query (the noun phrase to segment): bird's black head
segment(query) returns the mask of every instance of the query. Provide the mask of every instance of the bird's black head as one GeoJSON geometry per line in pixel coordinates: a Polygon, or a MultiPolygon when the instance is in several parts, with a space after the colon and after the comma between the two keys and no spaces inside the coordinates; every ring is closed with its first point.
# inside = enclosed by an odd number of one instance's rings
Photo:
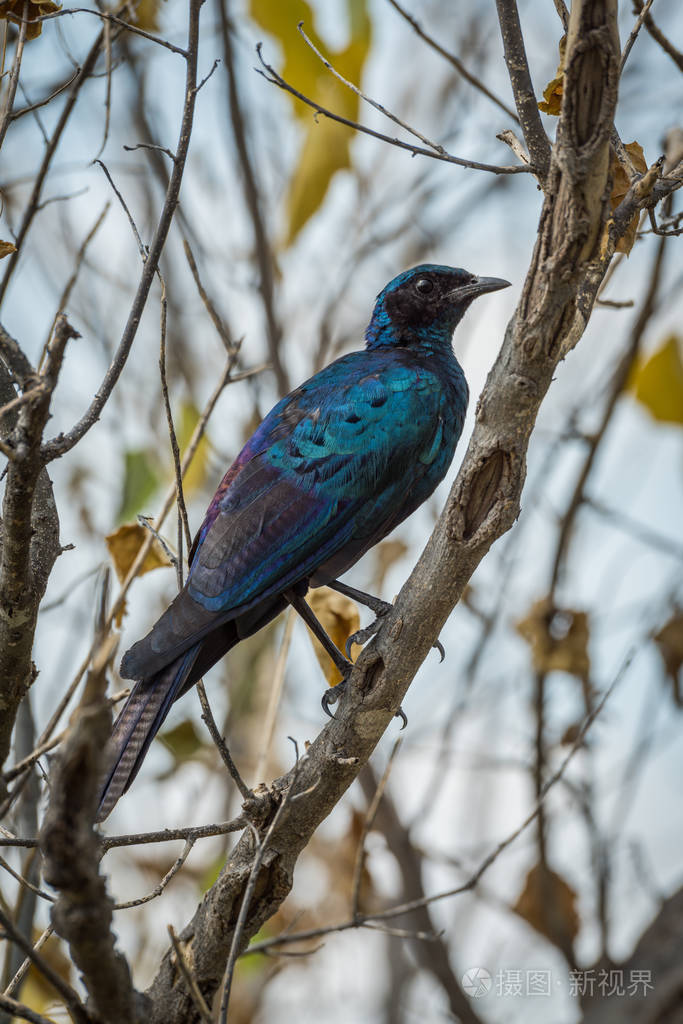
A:
{"type": "Polygon", "coordinates": [[[374,348],[384,345],[449,345],[455,328],[470,304],[477,296],[509,286],[509,282],[501,279],[478,277],[462,269],[439,265],[422,264],[401,274],[390,282],[378,296],[372,318],[366,332],[367,347],[374,348]]]}

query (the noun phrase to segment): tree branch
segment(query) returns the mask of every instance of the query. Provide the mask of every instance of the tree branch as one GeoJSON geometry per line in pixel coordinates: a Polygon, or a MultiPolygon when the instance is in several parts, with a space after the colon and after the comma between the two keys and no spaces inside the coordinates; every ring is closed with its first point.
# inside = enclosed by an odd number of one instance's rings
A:
{"type": "Polygon", "coordinates": [[[51,779],[50,800],[40,836],[46,882],[60,891],[52,910],[52,922],[57,933],[69,943],[73,960],[80,970],[98,1016],[110,1024],[129,1024],[139,1019],[128,965],[125,959],[115,948],[115,937],[111,930],[113,904],[98,870],[100,843],[93,826],[99,795],[102,756],[111,728],[111,712],[105,697],[107,667],[116,650],[116,634],[110,634],[101,643],[88,678],[81,703],[51,779]]]}
{"type": "Polygon", "coordinates": [[[234,66],[234,56],[231,36],[233,31],[228,12],[228,0],[218,0],[219,13],[228,91],[228,101],[231,124],[240,166],[246,204],[251,219],[254,238],[255,256],[259,272],[259,286],[266,323],[266,329],[269,357],[272,364],[280,394],[286,394],[290,389],[289,379],[280,354],[282,333],[275,309],[274,282],[275,260],[264,224],[258,187],[248,147],[234,66]]]}
{"type": "Polygon", "coordinates": [[[544,184],[549,170],[551,153],[550,143],[543,127],[528,65],[516,0],[496,0],[498,14],[504,49],[504,53],[520,123],[531,160],[542,185],[544,184]]]}
{"type": "MultiPolygon", "coordinates": [[[[61,550],[59,542],[59,524],[50,481],[40,456],[40,445],[68,339],[78,336],[63,316],[58,319],[41,374],[24,379],[34,385],[24,394],[25,401],[18,407],[18,415],[8,415],[12,428],[7,440],[12,454],[8,465],[0,538],[0,740],[0,766],[7,758],[17,710],[35,675],[31,655],[38,610],[52,567],[61,550]]],[[[9,348],[22,369],[28,364],[15,341],[9,348]]],[[[5,374],[4,364],[0,363],[0,373],[5,374]]],[[[10,339],[5,331],[3,341],[10,339]]]]}
{"type": "Polygon", "coordinates": [[[197,65],[199,38],[199,18],[203,0],[190,0],[186,78],[183,112],[175,157],[164,203],[155,234],[144,264],[138,287],[118,349],[89,408],[71,430],[49,441],[43,446],[42,455],[44,461],[48,462],[66,453],[83,437],[99,418],[124,367],[133,343],[159,261],[178,202],[185,164],[190,143],[197,92],[197,65]]]}
{"type": "MultiPolygon", "coordinates": [[[[406,691],[479,562],[495,540],[513,525],[519,512],[529,439],[539,408],[560,359],[577,343],[586,325],[597,290],[615,249],[606,233],[610,138],[617,95],[619,52],[615,0],[575,0],[568,38],[566,84],[556,149],[549,170],[537,244],[518,307],[480,399],[472,439],[447,504],[421,558],[374,641],[361,654],[339,711],[309,748],[296,787],[302,798],[294,794],[273,835],[258,878],[259,898],[252,900],[244,931],[244,943],[279,906],[291,888],[295,861],[315,830],[355,778],[389,724],[406,691]]],[[[254,861],[253,842],[244,836],[180,937],[202,993],[208,1004],[218,987],[254,861]]],[[[175,986],[171,954],[167,954],[148,993],[153,1003],[152,1024],[196,1021],[190,996],[175,986]]],[[[291,784],[292,774],[274,784],[281,793],[291,784]]]]}

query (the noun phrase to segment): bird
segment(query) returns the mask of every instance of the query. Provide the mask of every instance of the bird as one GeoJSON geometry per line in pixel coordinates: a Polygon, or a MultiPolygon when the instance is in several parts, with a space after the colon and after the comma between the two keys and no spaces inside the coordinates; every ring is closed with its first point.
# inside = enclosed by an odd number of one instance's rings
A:
{"type": "MultiPolygon", "coordinates": [[[[189,552],[187,581],[150,631],[124,654],[119,674],[136,682],[115,723],[107,747],[97,820],[104,820],[134,779],[172,704],[190,690],[227,651],[274,619],[291,604],[317,634],[346,678],[351,666],[327,636],[304,598],[309,587],[328,585],[370,606],[378,615],[391,606],[344,584],[338,578],[431,496],[449,468],[463,427],[469,396],[467,381],[451,347],[455,329],[474,298],[510,286],[504,279],[477,276],[461,268],[422,263],[399,274],[378,294],[365,336],[365,348],[341,356],[279,401],[256,429],[222,479],[189,552]]],[[[328,712],[340,689],[324,694],[323,707],[328,712]]]]}

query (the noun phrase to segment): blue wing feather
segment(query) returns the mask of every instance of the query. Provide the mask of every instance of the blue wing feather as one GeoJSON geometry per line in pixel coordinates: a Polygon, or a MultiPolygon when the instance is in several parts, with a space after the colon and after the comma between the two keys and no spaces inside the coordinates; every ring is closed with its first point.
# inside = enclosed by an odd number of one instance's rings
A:
{"type": "Polygon", "coordinates": [[[354,353],[336,361],[279,403],[258,428],[223,481],[200,529],[187,584],[148,636],[133,646],[122,662],[123,677],[137,678],[155,671],[225,621],[238,618],[254,606],[308,578],[316,585],[335,577],[403,519],[434,489],[449,465],[463,423],[444,431],[444,419],[452,420],[458,405],[442,375],[409,352],[404,360],[379,352],[354,353]]]}

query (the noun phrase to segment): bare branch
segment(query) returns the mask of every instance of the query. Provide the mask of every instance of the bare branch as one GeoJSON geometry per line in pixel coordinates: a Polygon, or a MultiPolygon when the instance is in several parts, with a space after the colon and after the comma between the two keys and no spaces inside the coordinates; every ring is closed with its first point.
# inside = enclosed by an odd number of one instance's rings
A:
{"type": "Polygon", "coordinates": [[[2,147],[11,118],[19,77],[28,25],[27,18],[29,7],[29,0],[24,0],[23,9],[13,62],[10,70],[4,107],[0,116],[0,148],[2,147]]]}
{"type": "Polygon", "coordinates": [[[243,780],[233,760],[226,743],[219,731],[209,704],[203,683],[200,679],[197,685],[197,690],[202,710],[202,719],[205,723],[228,771],[244,800],[253,800],[253,793],[243,780]]]}
{"type": "Polygon", "coordinates": [[[261,866],[268,851],[270,841],[284,813],[291,798],[306,755],[301,759],[297,758],[288,786],[282,795],[276,812],[264,836],[260,840],[257,829],[252,825],[251,830],[257,843],[252,866],[243,895],[237,920],[234,928],[230,950],[226,967],[220,1009],[218,1019],[219,1024],[227,1024],[227,1014],[234,969],[243,939],[243,934],[251,901],[255,891],[261,866]]]}
{"type": "Polygon", "coordinates": [[[519,119],[532,163],[542,184],[546,181],[550,163],[550,144],[542,124],[529,70],[516,0],[496,0],[496,4],[503,42],[505,57],[519,119]]]}
{"type": "Polygon", "coordinates": [[[281,326],[276,314],[274,287],[275,259],[264,223],[257,181],[248,148],[243,115],[236,80],[233,49],[231,36],[233,31],[228,12],[228,0],[220,0],[218,5],[228,90],[228,100],[231,124],[241,171],[245,198],[252,224],[256,260],[259,272],[259,286],[265,318],[269,357],[273,367],[279,391],[283,395],[290,390],[290,382],[280,354],[282,335],[281,326]]]}
{"type": "Polygon", "coordinates": [[[69,431],[47,442],[42,448],[42,457],[46,463],[66,453],[81,439],[99,418],[124,367],[137,332],[140,320],[178,202],[184,169],[191,137],[197,89],[197,56],[199,40],[199,18],[202,0],[190,0],[186,80],[183,112],[176,152],[176,160],[173,165],[164,203],[155,234],[144,265],[138,287],[118,349],[91,405],[76,425],[69,431]]]}
{"type": "Polygon", "coordinates": [[[90,1017],[75,990],[68,984],[39,951],[18,932],[11,921],[0,907],[0,924],[6,933],[31,961],[60,996],[64,1002],[73,1020],[79,1024],[91,1024],[90,1017]]]}
{"type": "MultiPolygon", "coordinates": [[[[414,676],[475,569],[495,539],[511,527],[518,516],[528,442],[542,398],[549,387],[559,360],[577,343],[584,329],[598,288],[615,250],[610,239],[604,240],[609,211],[607,200],[610,135],[617,95],[619,53],[615,1],[575,0],[567,46],[566,89],[558,129],[557,157],[551,161],[539,229],[539,238],[518,308],[509,327],[503,347],[480,398],[472,438],[449,500],[423,555],[376,636],[358,659],[338,713],[310,746],[297,785],[310,795],[291,801],[270,841],[272,856],[262,868],[263,896],[250,908],[243,935],[254,934],[288,894],[297,858],[313,833],[357,775],[392,718],[414,676]]],[[[215,929],[214,920],[235,922],[255,859],[252,840],[245,835],[231,852],[230,861],[181,934],[205,999],[216,990],[218,969],[232,943],[235,928],[215,929]]],[[[189,996],[173,987],[174,973],[168,953],[149,992],[154,1008],[150,1024],[176,1024],[192,1015],[189,996]]],[[[291,782],[291,774],[277,784],[283,789],[291,782]]],[[[405,913],[413,906],[408,902],[395,912],[405,913]]]]}
{"type": "Polygon", "coordinates": [[[31,1022],[31,1024],[55,1024],[53,1021],[10,997],[3,994],[0,997],[0,1009],[5,1010],[12,1015],[12,1018],[16,1017],[31,1022]]]}
{"type": "MultiPolygon", "coordinates": [[[[652,16],[649,12],[645,14],[644,23],[647,30],[652,37],[676,64],[681,71],[683,71],[683,53],[676,48],[665,34],[658,27],[653,20],[652,16]]],[[[634,12],[642,12],[643,6],[642,0],[633,0],[634,12]]]]}
{"type": "Polygon", "coordinates": [[[401,745],[402,741],[400,736],[394,743],[384,771],[373,795],[364,819],[357,850],[352,883],[351,908],[351,915],[355,920],[359,915],[359,899],[362,874],[365,858],[365,843],[367,836],[373,825],[380,802],[384,794],[392,767],[401,745]]]}
{"type": "MultiPolygon", "coordinates": [[[[8,466],[3,508],[0,568],[0,669],[2,713],[0,717],[0,765],[7,759],[13,726],[19,705],[32,682],[34,672],[31,655],[38,610],[53,564],[61,550],[59,543],[59,526],[50,483],[40,457],[40,444],[68,340],[79,335],[62,316],[57,323],[41,374],[33,379],[35,385],[30,395],[19,407],[16,422],[8,439],[13,454],[8,466]]],[[[19,349],[15,344],[9,348],[11,358],[17,356],[19,349]]],[[[22,356],[18,361],[23,368],[26,361],[22,356]]],[[[4,364],[0,364],[0,373],[5,374],[4,364]]],[[[3,343],[10,338],[5,332],[3,343]]]]}
{"type": "Polygon", "coordinates": [[[459,73],[467,81],[485,95],[509,117],[518,125],[520,121],[514,111],[497,96],[477,77],[468,70],[459,58],[444,48],[436,39],[425,32],[415,18],[411,15],[395,0],[388,0],[392,7],[409,23],[416,34],[441,56],[447,60],[459,73]]]}
{"type": "Polygon", "coordinates": [[[172,926],[170,924],[167,928],[177,960],[177,964],[194,1002],[204,1024],[213,1024],[213,1016],[209,1009],[188,963],[179,940],[172,926]]]}
{"type": "Polygon", "coordinates": [[[321,115],[355,130],[407,151],[414,155],[423,155],[438,160],[473,169],[485,170],[497,174],[513,174],[530,172],[535,169],[529,166],[499,166],[463,159],[447,153],[414,145],[386,135],[375,130],[334,113],[300,92],[284,80],[263,58],[260,42],[257,46],[257,54],[265,71],[258,71],[267,81],[296,97],[313,109],[317,115],[321,115]]]}
{"type": "Polygon", "coordinates": [[[39,170],[35,177],[31,194],[15,239],[16,251],[7,258],[5,272],[0,283],[0,305],[3,300],[18,261],[21,256],[23,243],[27,235],[40,204],[43,186],[54,155],[74,108],[82,87],[92,74],[103,43],[104,33],[102,30],[95,40],[70,88],[55,128],[47,144],[39,170]]]}
{"type": "Polygon", "coordinates": [[[105,697],[107,668],[116,650],[117,636],[99,632],[100,648],[93,662],[79,707],[51,778],[50,799],[40,837],[47,882],[60,892],[52,911],[52,922],[57,933],[69,943],[72,957],[82,974],[84,982],[99,1016],[113,1024],[128,1024],[138,1018],[128,964],[115,947],[115,937],[111,929],[113,905],[98,870],[99,842],[93,826],[99,794],[102,756],[111,727],[111,713],[105,697]]]}
{"type": "Polygon", "coordinates": [[[632,48],[640,32],[641,28],[649,13],[653,0],[646,0],[645,4],[641,6],[639,15],[626,43],[622,54],[620,68],[620,73],[623,73],[623,70],[632,48]]]}
{"type": "MultiPolygon", "coordinates": [[[[187,60],[189,55],[189,46],[187,50],[172,43],[118,17],[115,14],[90,8],[67,8],[30,20],[31,23],[47,21],[56,18],[81,14],[93,15],[116,26],[165,48],[172,52],[181,56],[187,60]]],[[[119,7],[120,11],[125,10],[130,0],[126,0],[119,7]]]]}

